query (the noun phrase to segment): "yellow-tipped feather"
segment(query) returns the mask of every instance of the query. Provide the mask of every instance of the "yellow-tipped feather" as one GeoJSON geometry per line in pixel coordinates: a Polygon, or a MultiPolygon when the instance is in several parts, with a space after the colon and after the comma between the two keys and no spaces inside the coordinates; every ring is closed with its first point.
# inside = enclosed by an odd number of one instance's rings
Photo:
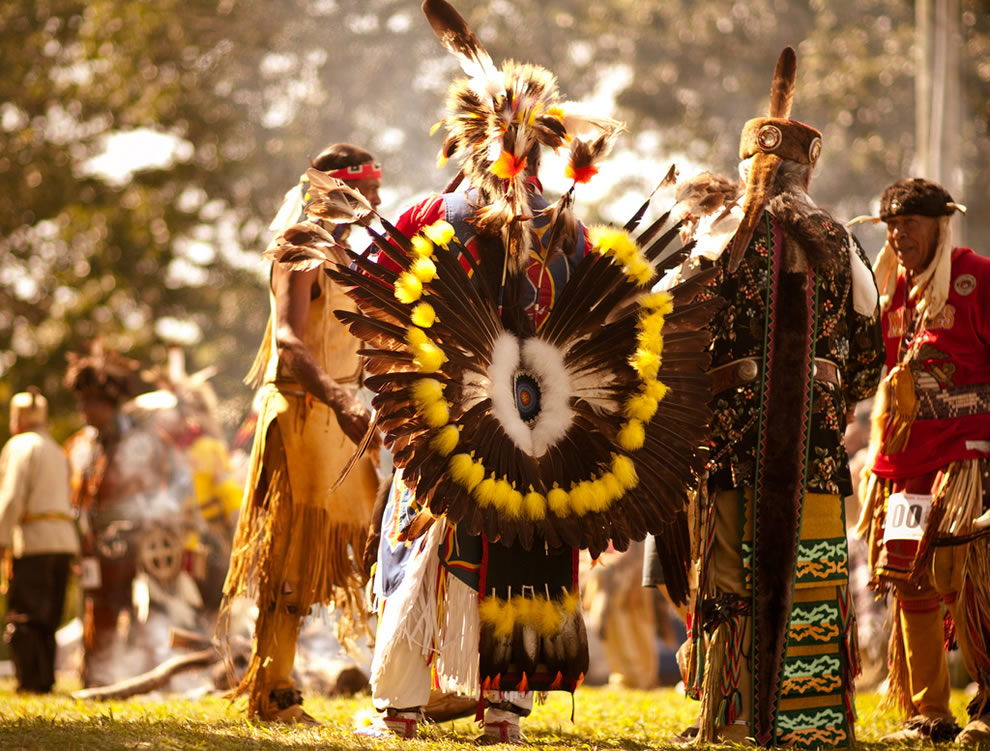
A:
{"type": "Polygon", "coordinates": [[[412,311],[411,317],[412,323],[421,328],[430,328],[436,320],[436,313],[434,308],[429,303],[423,302],[419,302],[412,311]]]}
{"type": "Polygon", "coordinates": [[[665,397],[668,391],[668,387],[660,381],[654,378],[643,382],[643,393],[659,402],[665,397]]]}
{"type": "Polygon", "coordinates": [[[428,426],[435,428],[440,428],[446,425],[449,421],[449,409],[448,404],[444,401],[440,401],[429,404],[426,408],[422,410],[423,417],[428,426]]]}
{"type": "Polygon", "coordinates": [[[472,457],[466,453],[459,453],[451,457],[449,464],[451,476],[456,482],[470,492],[475,489],[481,480],[474,468],[476,466],[472,457]]]}
{"type": "Polygon", "coordinates": [[[547,500],[542,494],[536,492],[531,489],[523,498],[523,512],[525,517],[532,520],[541,520],[545,518],[546,514],[547,500]]]}
{"type": "Polygon", "coordinates": [[[612,463],[612,472],[622,488],[625,490],[630,490],[638,485],[638,476],[635,468],[635,464],[631,458],[623,455],[614,455],[612,463]]]}
{"type": "Polygon", "coordinates": [[[591,485],[589,481],[583,481],[571,486],[569,495],[570,499],[570,506],[572,511],[579,516],[582,516],[588,512],[591,507],[593,500],[592,501],[591,485]]]}
{"type": "Polygon", "coordinates": [[[413,253],[420,258],[428,258],[433,254],[434,246],[430,240],[421,235],[417,235],[412,238],[413,253]]]}
{"type": "Polygon", "coordinates": [[[661,361],[658,354],[643,348],[638,348],[628,362],[636,370],[639,375],[641,380],[645,381],[656,378],[658,373],[661,361]]]}
{"type": "Polygon", "coordinates": [[[547,502],[550,509],[559,517],[567,516],[570,512],[569,494],[564,489],[560,488],[555,485],[547,494],[547,502]]]}
{"type": "Polygon", "coordinates": [[[474,490],[474,495],[479,505],[483,507],[489,507],[494,501],[496,492],[497,482],[493,475],[482,480],[474,490]]]}
{"type": "Polygon", "coordinates": [[[394,295],[402,304],[410,304],[420,299],[422,295],[422,282],[418,277],[411,273],[407,272],[403,272],[395,282],[394,295]]]}
{"type": "Polygon", "coordinates": [[[623,425],[618,434],[618,440],[621,447],[627,451],[635,451],[641,448],[645,440],[645,430],[642,422],[635,419],[630,419],[623,425]]]}
{"type": "Polygon", "coordinates": [[[412,264],[410,268],[411,273],[423,284],[431,282],[437,275],[436,264],[429,258],[425,258],[421,257],[416,259],[412,264]]]}
{"type": "Polygon", "coordinates": [[[624,415],[629,418],[634,418],[643,422],[649,422],[655,414],[658,408],[658,403],[656,399],[646,394],[641,393],[631,397],[625,402],[624,409],[624,415]]]}
{"type": "Polygon", "coordinates": [[[459,430],[457,426],[453,425],[446,425],[431,439],[430,446],[442,456],[447,456],[451,454],[456,447],[459,441],[459,430]]]}
{"type": "Polygon", "coordinates": [[[446,249],[449,243],[454,236],[454,229],[452,225],[444,220],[439,220],[421,230],[426,237],[437,245],[439,245],[446,249]]]}

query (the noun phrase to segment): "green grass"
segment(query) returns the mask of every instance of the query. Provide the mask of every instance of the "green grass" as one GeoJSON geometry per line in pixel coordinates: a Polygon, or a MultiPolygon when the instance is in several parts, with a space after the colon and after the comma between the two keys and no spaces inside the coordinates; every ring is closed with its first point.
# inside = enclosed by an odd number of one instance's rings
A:
{"type": "MultiPolygon", "coordinates": [[[[0,748],[4,751],[140,751],[148,749],[220,751],[286,749],[406,749],[410,751],[474,749],[472,741],[479,731],[470,719],[421,727],[417,741],[363,739],[352,734],[357,715],[371,712],[370,696],[339,700],[314,697],[306,699],[306,709],[324,723],[320,728],[303,728],[247,723],[238,704],[210,696],[196,701],[167,697],[99,703],[74,701],[67,693],[71,687],[57,686],[59,692],[49,697],[15,695],[12,680],[0,681],[0,748]]],[[[663,740],[690,724],[698,705],[669,689],[642,691],[584,687],[575,696],[575,721],[572,725],[570,696],[555,692],[545,706],[535,708],[532,716],[523,722],[530,747],[563,750],[627,749],[636,751],[665,745],[663,740]]],[[[875,747],[880,736],[899,726],[895,713],[879,710],[877,695],[868,694],[858,697],[859,722],[857,732],[861,748],[875,747]]],[[[953,694],[953,708],[958,719],[963,719],[966,700],[960,691],[953,694]]]]}

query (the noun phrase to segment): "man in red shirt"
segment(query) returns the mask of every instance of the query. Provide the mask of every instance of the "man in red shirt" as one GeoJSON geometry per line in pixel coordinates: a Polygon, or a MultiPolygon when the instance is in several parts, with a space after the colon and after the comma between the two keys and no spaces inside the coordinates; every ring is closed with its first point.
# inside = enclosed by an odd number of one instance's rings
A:
{"type": "Polygon", "coordinates": [[[941,186],[923,179],[901,180],[884,190],[879,217],[887,224],[887,242],[874,268],[881,299],[887,374],[874,408],[869,483],[859,529],[869,540],[872,586],[880,592],[893,589],[894,621],[889,650],[891,695],[908,717],[904,728],[883,740],[929,739],[974,745],[990,737],[990,539],[981,533],[987,529],[988,456],[990,452],[990,261],[970,249],[951,245],[950,218],[957,210],[964,211],[941,186]],[[950,680],[942,645],[957,641],[967,669],[980,688],[969,707],[970,723],[960,732],[949,708],[950,680]],[[952,617],[943,619],[943,602],[952,617]]]}

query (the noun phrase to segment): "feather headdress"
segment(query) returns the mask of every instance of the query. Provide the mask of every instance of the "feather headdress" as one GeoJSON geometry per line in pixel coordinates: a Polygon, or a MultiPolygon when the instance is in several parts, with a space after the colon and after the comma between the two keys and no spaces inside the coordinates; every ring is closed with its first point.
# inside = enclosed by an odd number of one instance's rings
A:
{"type": "MultiPolygon", "coordinates": [[[[686,597],[687,526],[685,489],[695,484],[707,458],[703,447],[709,421],[708,323],[720,302],[693,299],[710,278],[703,273],[665,292],[649,292],[658,274],[682,260],[691,246],[663,255],[679,226],[660,234],[667,215],[633,239],[641,212],[623,229],[599,226],[588,231],[594,250],[583,257],[535,336],[519,334],[503,324],[496,295],[478,272],[477,261],[456,239],[452,226],[441,221],[408,238],[382,218],[388,238],[372,232],[376,244],[393,263],[393,270],[349,251],[350,265],[331,263],[330,275],[355,300],[359,312],[338,312],[337,317],[368,345],[363,351],[380,427],[407,484],[416,494],[426,521],[406,532],[411,537],[438,515],[492,541],[586,548],[596,557],[611,543],[618,551],[649,533],[663,536],[668,586],[674,598],[686,597]]],[[[317,188],[313,211],[324,199],[317,188]]],[[[291,260],[297,253],[287,249],[281,253],[291,260]]],[[[332,192],[351,190],[340,183],[332,192]]]]}
{"type": "MultiPolygon", "coordinates": [[[[575,184],[587,182],[597,171],[597,162],[609,153],[624,124],[610,118],[583,113],[581,106],[561,102],[554,74],[538,65],[508,61],[500,70],[463,19],[446,0],[425,0],[421,8],[442,44],[458,58],[467,78],[455,81],[448,91],[447,114],[440,124],[446,132],[439,160],[454,159],[482,198],[473,220],[480,234],[500,236],[510,259],[509,269],[516,273],[524,267],[531,246],[530,225],[533,215],[525,178],[536,169],[541,146],[557,149],[569,144],[570,156],[566,174],[575,184]]],[[[570,212],[570,191],[554,207],[554,241],[547,250],[558,248],[577,225],[570,212]]]]}

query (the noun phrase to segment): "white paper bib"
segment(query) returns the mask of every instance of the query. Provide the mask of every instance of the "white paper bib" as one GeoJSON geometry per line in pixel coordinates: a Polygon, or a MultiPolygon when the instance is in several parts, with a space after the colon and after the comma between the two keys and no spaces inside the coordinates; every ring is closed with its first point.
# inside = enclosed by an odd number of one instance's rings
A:
{"type": "Polygon", "coordinates": [[[933,496],[929,494],[919,494],[898,492],[890,494],[887,504],[887,510],[883,541],[885,543],[892,540],[911,540],[920,541],[924,534],[929,518],[933,496]]]}

